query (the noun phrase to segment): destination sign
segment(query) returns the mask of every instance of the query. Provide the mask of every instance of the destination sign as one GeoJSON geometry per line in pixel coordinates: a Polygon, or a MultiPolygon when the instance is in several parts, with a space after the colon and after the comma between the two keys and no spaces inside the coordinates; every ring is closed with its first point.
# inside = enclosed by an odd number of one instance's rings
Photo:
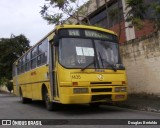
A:
{"type": "Polygon", "coordinates": [[[60,30],[59,31],[59,36],[62,37],[74,37],[89,38],[96,38],[106,40],[116,40],[116,36],[106,32],[96,30],[86,29],[62,29],[60,30]]]}
{"type": "Polygon", "coordinates": [[[112,39],[112,35],[109,35],[109,34],[96,31],[89,30],[85,30],[85,36],[88,37],[97,38],[108,39],[112,39]]]}
{"type": "Polygon", "coordinates": [[[80,36],[80,31],[76,29],[71,29],[67,30],[69,31],[69,36],[80,36]]]}

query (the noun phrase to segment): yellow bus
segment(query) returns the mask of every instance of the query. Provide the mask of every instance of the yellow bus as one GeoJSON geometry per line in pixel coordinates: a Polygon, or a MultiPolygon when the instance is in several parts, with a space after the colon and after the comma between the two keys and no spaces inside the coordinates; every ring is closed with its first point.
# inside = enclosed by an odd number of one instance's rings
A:
{"type": "Polygon", "coordinates": [[[125,101],[127,98],[127,86],[125,69],[122,63],[120,58],[119,47],[116,34],[112,31],[98,27],[81,25],[60,25],[55,27],[55,29],[48,34],[35,45],[31,48],[23,55],[13,64],[13,73],[14,93],[20,96],[23,103],[27,103],[32,100],[41,100],[45,101],[46,107],[48,110],[52,110],[56,108],[56,104],[89,104],[92,106],[98,106],[102,103],[111,102],[125,101]]]}

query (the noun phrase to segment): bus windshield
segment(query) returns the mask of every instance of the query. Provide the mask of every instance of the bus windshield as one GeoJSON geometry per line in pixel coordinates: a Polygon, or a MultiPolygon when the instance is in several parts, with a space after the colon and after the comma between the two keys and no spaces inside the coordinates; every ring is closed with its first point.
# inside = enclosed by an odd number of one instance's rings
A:
{"type": "Polygon", "coordinates": [[[121,64],[121,63],[119,55],[118,44],[114,42],[103,40],[95,39],[91,39],[73,38],[62,38],[60,39],[59,50],[59,62],[63,67],[68,68],[76,68],[83,69],[84,67],[89,68],[96,68],[94,69],[100,68],[102,69],[111,68],[114,66],[112,65],[121,64]]]}

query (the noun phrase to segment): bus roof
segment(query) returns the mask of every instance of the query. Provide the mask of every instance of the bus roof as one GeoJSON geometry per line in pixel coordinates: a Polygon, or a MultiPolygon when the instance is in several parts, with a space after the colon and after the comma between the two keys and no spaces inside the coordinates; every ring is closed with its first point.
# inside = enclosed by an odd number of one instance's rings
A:
{"type": "Polygon", "coordinates": [[[103,28],[94,26],[82,25],[58,25],[57,27],[56,25],[56,30],[64,28],[76,28],[89,29],[97,30],[105,32],[116,35],[116,33],[110,30],[103,28]]]}
{"type": "Polygon", "coordinates": [[[57,30],[65,28],[76,28],[85,29],[89,29],[101,31],[116,35],[118,35],[116,33],[110,30],[104,28],[92,26],[84,25],[57,25],[56,27],[45,36],[39,41],[28,50],[20,57],[13,63],[15,63],[19,60],[28,52],[35,47],[40,43],[47,38],[50,40],[52,40],[54,35],[54,32],[57,30]]]}

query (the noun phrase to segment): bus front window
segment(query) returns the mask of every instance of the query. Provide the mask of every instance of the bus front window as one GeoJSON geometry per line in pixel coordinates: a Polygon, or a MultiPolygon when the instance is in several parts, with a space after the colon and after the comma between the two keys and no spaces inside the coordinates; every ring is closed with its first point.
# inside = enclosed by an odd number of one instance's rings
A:
{"type": "MultiPolygon", "coordinates": [[[[81,68],[86,65],[92,62],[93,60],[94,55],[94,51],[92,41],[91,39],[87,39],[71,38],[62,38],[60,42],[59,49],[59,61],[61,65],[67,68],[81,68]]],[[[92,67],[93,69],[93,66],[92,67]]]]}
{"type": "Polygon", "coordinates": [[[119,58],[118,48],[118,44],[113,42],[98,40],[94,39],[90,39],[72,38],[63,38],[60,40],[59,51],[59,62],[63,67],[68,68],[77,68],[82,69],[87,66],[87,68],[111,68],[111,64],[116,64],[120,63],[119,58]]]}

